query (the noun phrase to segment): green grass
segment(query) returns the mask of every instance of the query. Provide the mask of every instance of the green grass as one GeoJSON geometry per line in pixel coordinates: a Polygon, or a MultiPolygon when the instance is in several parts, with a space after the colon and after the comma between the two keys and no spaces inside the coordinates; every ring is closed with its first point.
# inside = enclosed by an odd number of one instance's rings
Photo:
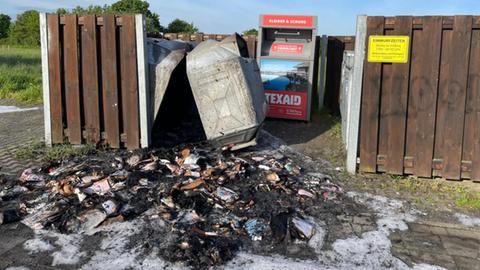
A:
{"type": "Polygon", "coordinates": [[[56,145],[50,148],[44,146],[44,144],[40,142],[35,142],[18,149],[15,153],[16,158],[21,159],[40,159],[46,162],[52,162],[61,160],[67,158],[77,156],[81,156],[90,154],[95,153],[96,149],[94,145],[88,145],[74,146],[67,144],[60,145],[56,145]]]}
{"type": "Polygon", "coordinates": [[[11,99],[23,104],[37,104],[42,102],[42,84],[41,63],[40,48],[20,48],[5,46],[0,46],[0,99],[11,99]]]}
{"type": "Polygon", "coordinates": [[[480,192],[475,193],[463,192],[462,191],[459,198],[457,198],[456,202],[455,202],[457,206],[463,207],[480,210],[480,192]]]}
{"type": "Polygon", "coordinates": [[[457,185],[454,183],[449,183],[445,180],[435,179],[419,179],[412,177],[406,177],[390,176],[393,180],[391,184],[397,191],[408,194],[414,197],[419,201],[433,205],[437,202],[443,201],[444,202],[453,202],[457,207],[480,210],[480,192],[469,191],[465,186],[457,185]]]}

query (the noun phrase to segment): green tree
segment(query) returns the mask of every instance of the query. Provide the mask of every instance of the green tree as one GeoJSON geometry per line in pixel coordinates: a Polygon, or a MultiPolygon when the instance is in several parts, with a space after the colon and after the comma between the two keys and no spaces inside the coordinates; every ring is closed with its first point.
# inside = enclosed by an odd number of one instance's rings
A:
{"type": "Polygon", "coordinates": [[[191,34],[198,33],[199,29],[192,23],[189,23],[183,20],[177,18],[170,23],[167,28],[167,32],[170,33],[182,33],[191,34]]]}
{"type": "Polygon", "coordinates": [[[113,13],[125,14],[125,13],[129,14],[140,13],[144,14],[146,17],[146,23],[147,31],[148,35],[158,35],[165,30],[160,24],[159,15],[149,10],[149,4],[147,1],[139,0],[120,0],[110,6],[109,11],[113,13]]]}
{"type": "Polygon", "coordinates": [[[28,10],[18,15],[16,20],[11,26],[9,32],[9,43],[17,45],[38,46],[40,45],[39,17],[38,11],[32,10],[28,10]]]}
{"type": "Polygon", "coordinates": [[[257,29],[253,28],[250,29],[243,32],[243,35],[258,35],[258,33],[257,29]]]}
{"type": "Polygon", "coordinates": [[[8,15],[4,14],[0,14],[0,39],[2,39],[8,37],[8,32],[10,27],[11,21],[11,19],[8,15]]]}
{"type": "Polygon", "coordinates": [[[55,13],[59,15],[64,15],[69,13],[67,9],[63,8],[58,8],[55,13]]]}
{"type": "Polygon", "coordinates": [[[80,6],[77,6],[73,9],[72,9],[71,13],[73,13],[81,15],[88,15],[101,14],[105,13],[106,10],[108,10],[108,6],[102,6],[94,5],[90,5],[86,8],[84,8],[80,6]]]}

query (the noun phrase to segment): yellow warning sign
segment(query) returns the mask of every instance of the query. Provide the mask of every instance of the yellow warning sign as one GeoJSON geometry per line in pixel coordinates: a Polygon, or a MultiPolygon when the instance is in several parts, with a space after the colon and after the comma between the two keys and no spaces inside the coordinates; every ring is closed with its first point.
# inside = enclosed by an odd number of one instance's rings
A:
{"type": "Polygon", "coordinates": [[[368,53],[368,62],[398,63],[407,63],[409,54],[409,36],[369,36],[368,53]]]}

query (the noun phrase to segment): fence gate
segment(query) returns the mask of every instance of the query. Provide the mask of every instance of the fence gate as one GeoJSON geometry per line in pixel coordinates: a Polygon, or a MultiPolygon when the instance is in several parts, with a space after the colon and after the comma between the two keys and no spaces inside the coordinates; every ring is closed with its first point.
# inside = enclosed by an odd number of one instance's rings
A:
{"type": "Polygon", "coordinates": [[[40,17],[41,31],[42,59],[45,118],[45,140],[48,145],[68,142],[74,144],[104,142],[114,149],[125,146],[131,149],[148,146],[149,142],[146,95],[145,40],[145,21],[143,15],[126,15],[120,16],[108,15],[100,16],[90,15],[86,16],[68,15],[62,16],[42,13],[40,17]]]}
{"type": "Polygon", "coordinates": [[[441,177],[454,180],[467,179],[480,181],[480,16],[440,16],[418,17],[403,16],[399,17],[358,17],[357,38],[362,40],[356,43],[355,64],[357,83],[361,84],[362,72],[363,78],[361,101],[357,101],[358,108],[351,107],[360,113],[358,135],[358,153],[356,141],[353,148],[349,144],[349,168],[352,169],[352,160],[359,158],[359,172],[386,172],[392,174],[411,174],[421,177],[441,177]],[[369,62],[360,52],[368,53],[368,38],[372,35],[410,36],[409,59],[407,63],[385,63],[369,62]],[[363,62],[363,68],[358,68],[363,62]]]}

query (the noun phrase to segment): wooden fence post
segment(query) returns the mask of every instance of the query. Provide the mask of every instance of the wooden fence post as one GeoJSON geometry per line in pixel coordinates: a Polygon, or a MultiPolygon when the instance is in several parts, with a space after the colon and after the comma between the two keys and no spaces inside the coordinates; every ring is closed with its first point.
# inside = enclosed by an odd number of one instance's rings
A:
{"type": "Polygon", "coordinates": [[[139,96],[140,129],[141,133],[140,139],[142,148],[145,148],[149,147],[151,139],[151,133],[150,135],[151,127],[152,115],[149,107],[150,101],[148,89],[148,69],[146,59],[146,31],[145,18],[143,14],[136,14],[135,17],[136,39],[137,53],[137,61],[139,96]]]}
{"type": "Polygon", "coordinates": [[[326,71],[327,60],[328,40],[328,36],[326,35],[322,35],[320,41],[320,54],[319,64],[318,85],[317,89],[318,95],[318,104],[317,108],[319,112],[323,107],[325,93],[326,71]]]}
{"type": "Polygon", "coordinates": [[[40,30],[41,52],[42,74],[43,101],[44,109],[44,120],[45,140],[45,144],[50,147],[52,144],[51,129],[50,106],[49,72],[48,61],[48,41],[46,13],[40,13],[39,16],[40,30]]]}
{"type": "Polygon", "coordinates": [[[346,166],[348,172],[353,174],[356,173],[356,168],[358,148],[360,114],[360,110],[362,91],[363,67],[364,63],[365,53],[367,22],[367,15],[359,15],[357,18],[357,23],[355,45],[354,65],[352,85],[352,90],[350,93],[350,101],[348,110],[350,113],[348,129],[348,144],[346,166]]]}

